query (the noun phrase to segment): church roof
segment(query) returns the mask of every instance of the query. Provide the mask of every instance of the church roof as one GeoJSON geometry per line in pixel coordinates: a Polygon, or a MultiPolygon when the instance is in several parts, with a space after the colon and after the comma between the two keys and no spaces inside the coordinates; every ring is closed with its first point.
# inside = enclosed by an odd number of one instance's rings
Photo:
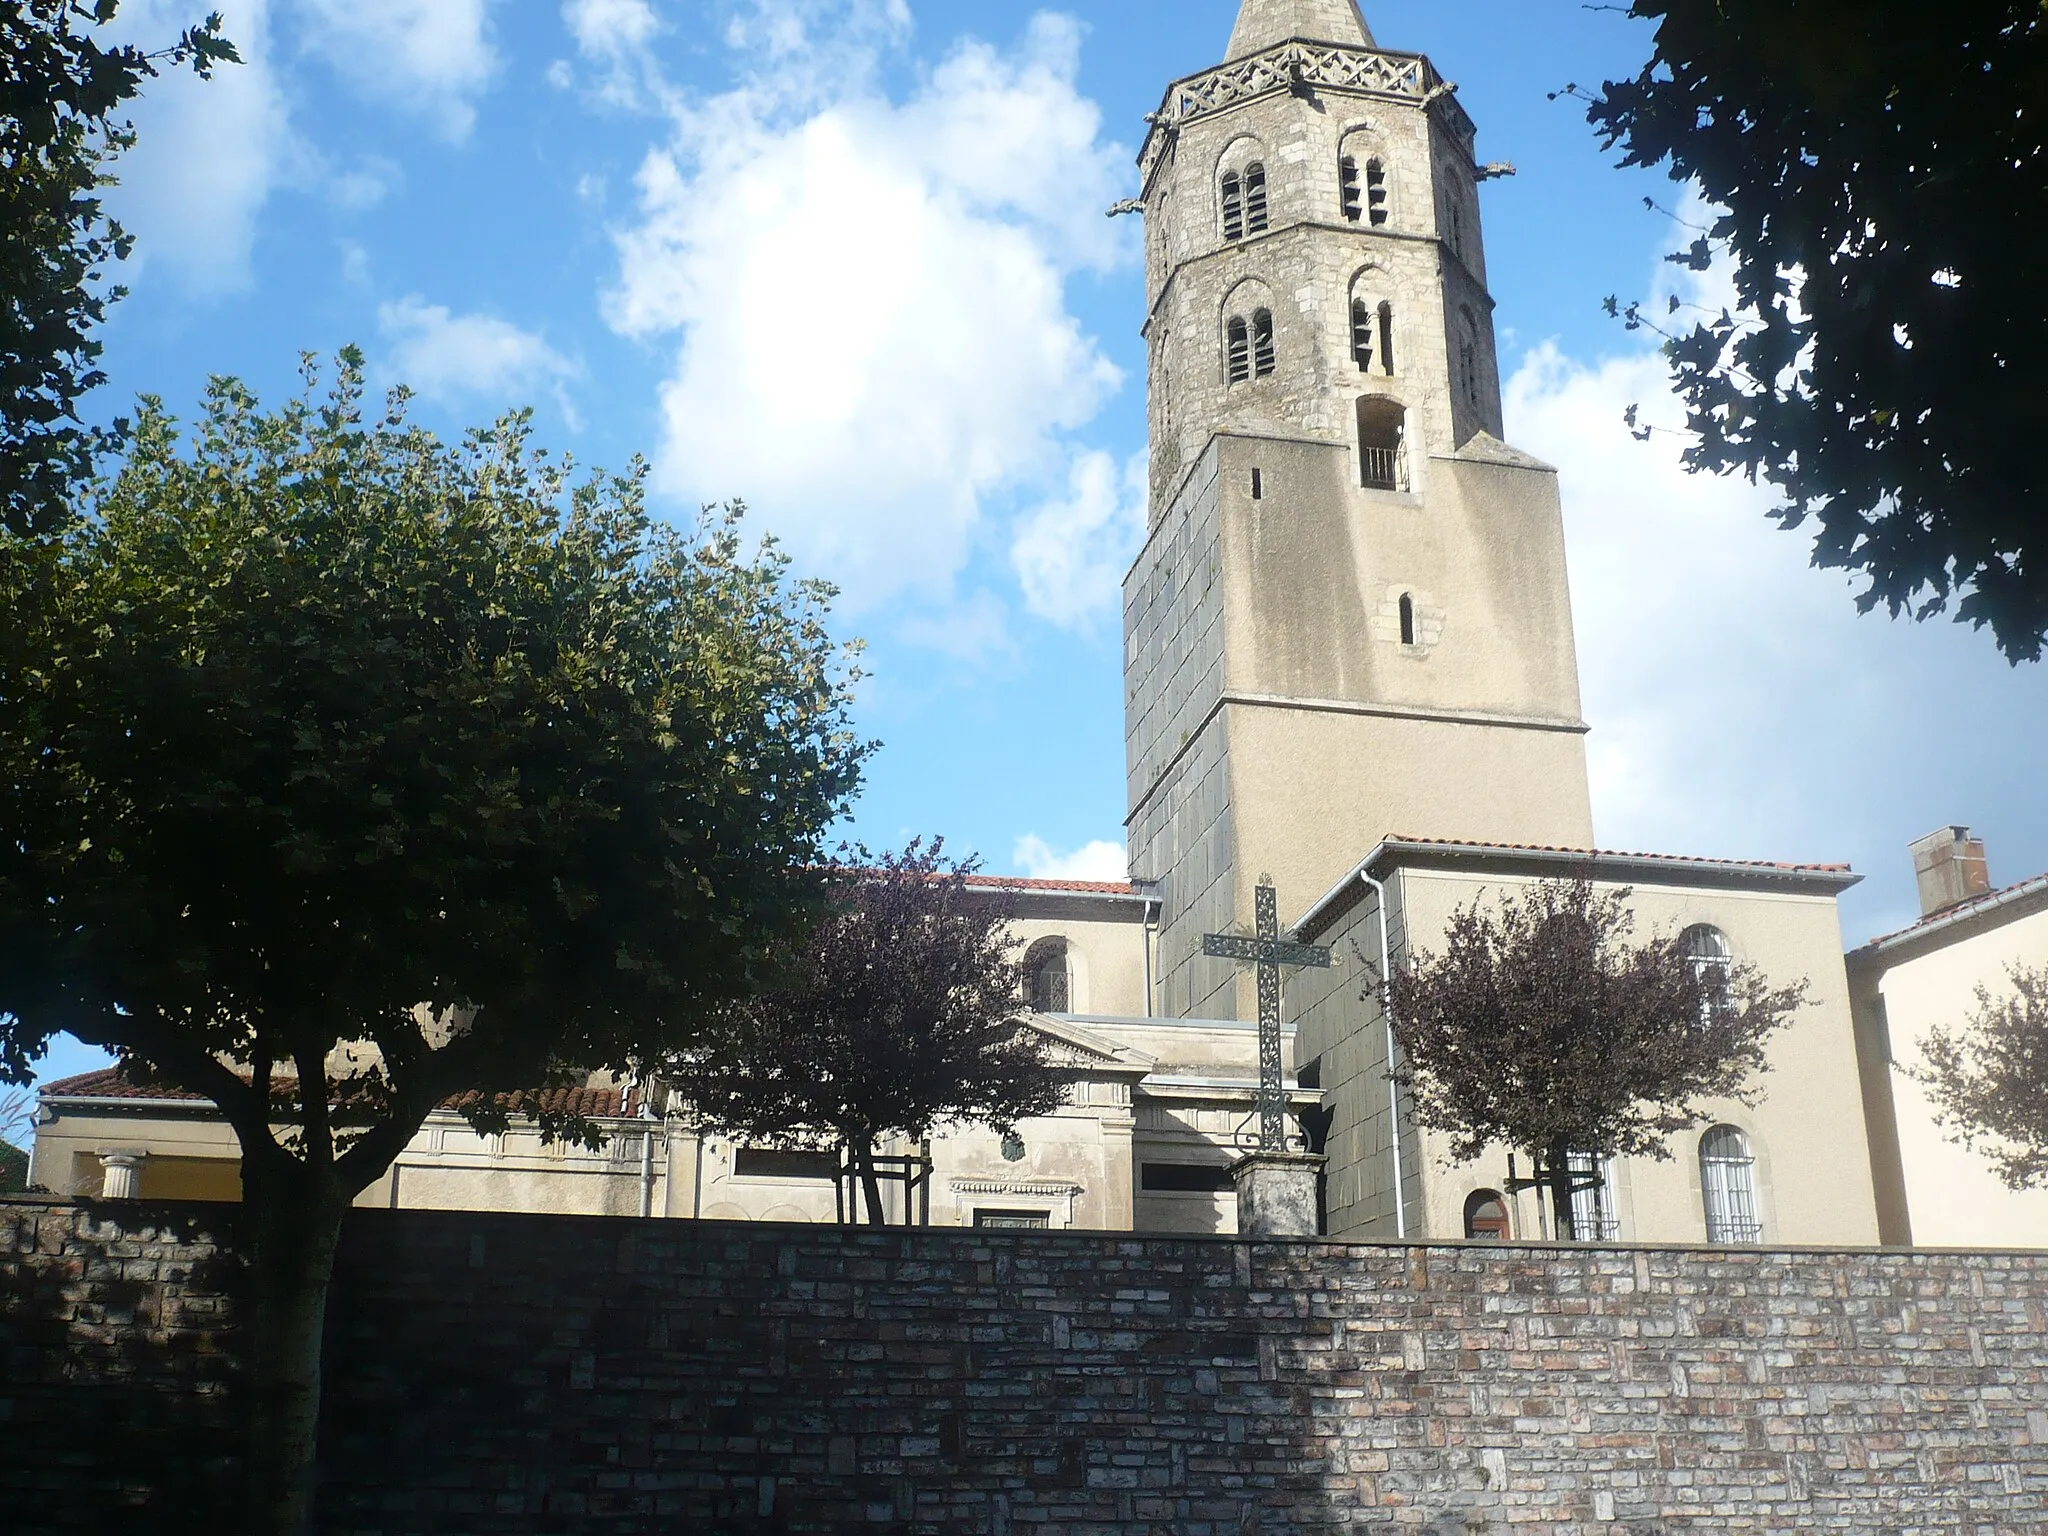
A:
{"type": "Polygon", "coordinates": [[[1868,965],[1882,960],[1894,951],[1915,946],[1960,928],[1968,931],[1954,935],[1960,937],[2022,917],[2048,905],[2048,875],[2041,875],[2021,883],[1979,896],[1927,916],[1904,929],[1878,937],[1849,952],[1851,966],[1868,965]]]}
{"type": "MultiPolygon", "coordinates": [[[[43,1099],[76,1102],[110,1102],[197,1105],[211,1102],[202,1095],[175,1086],[133,1083],[118,1066],[46,1083],[40,1089],[43,1099]]],[[[629,1118],[639,1113],[637,1089],[581,1087],[550,1089],[537,1094],[510,1095],[513,1111],[565,1112],[596,1119],[629,1118]]],[[[479,1097],[473,1092],[452,1097],[440,1106],[443,1110],[460,1111],[479,1097]]]]}
{"type": "Polygon", "coordinates": [[[1313,932],[1349,905],[1363,890],[1363,874],[1401,864],[1439,860],[1463,864],[1480,863],[1538,869],[1554,876],[1585,870],[1597,877],[1744,886],[1794,887],[1821,894],[1838,894],[1863,880],[1843,863],[1794,863],[1521,844],[1496,844],[1390,835],[1292,926],[1299,932],[1313,932]]]}
{"type": "Polygon", "coordinates": [[[1355,0],[1243,0],[1224,60],[1233,61],[1294,38],[1370,48],[1377,46],[1355,0]]]}
{"type": "Polygon", "coordinates": [[[1106,895],[1136,898],[1144,894],[1131,882],[1105,882],[1039,879],[1002,875],[977,874],[969,877],[966,883],[970,888],[979,889],[1106,895]]]}

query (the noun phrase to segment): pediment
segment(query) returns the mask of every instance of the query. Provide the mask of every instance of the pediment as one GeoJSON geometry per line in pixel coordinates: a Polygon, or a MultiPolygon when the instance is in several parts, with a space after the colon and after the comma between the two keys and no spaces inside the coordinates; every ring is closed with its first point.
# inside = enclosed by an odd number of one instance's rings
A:
{"type": "Polygon", "coordinates": [[[1157,1066],[1156,1058],[1118,1042],[1102,1034],[1056,1017],[1035,1014],[1023,1017],[1020,1024],[1048,1042],[1052,1059],[1064,1068],[1144,1076],[1157,1066]]]}

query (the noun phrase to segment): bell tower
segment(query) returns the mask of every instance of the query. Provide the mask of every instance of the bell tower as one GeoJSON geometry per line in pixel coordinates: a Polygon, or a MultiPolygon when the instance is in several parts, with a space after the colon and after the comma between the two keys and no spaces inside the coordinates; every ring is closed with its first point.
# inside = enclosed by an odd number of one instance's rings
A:
{"type": "Polygon", "coordinates": [[[1257,881],[1270,872],[1290,913],[1305,909],[1388,835],[1588,848],[1593,834],[1556,472],[1502,442],[1500,383],[1480,221],[1473,124],[1427,58],[1380,49],[1353,0],[1244,0],[1223,65],[1171,85],[1141,152],[1152,456],[1149,536],[1125,584],[1128,828],[1134,875],[1161,882],[1160,1007],[1171,1016],[1236,1017],[1251,1004],[1229,962],[1203,958],[1199,936],[1250,920],[1257,881]]]}

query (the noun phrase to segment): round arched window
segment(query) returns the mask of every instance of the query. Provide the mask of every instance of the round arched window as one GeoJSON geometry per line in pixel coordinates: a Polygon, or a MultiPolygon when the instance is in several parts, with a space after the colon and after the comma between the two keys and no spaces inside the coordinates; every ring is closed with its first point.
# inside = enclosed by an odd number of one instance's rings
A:
{"type": "Polygon", "coordinates": [[[1041,939],[1028,950],[1023,968],[1026,1000],[1034,1011],[1043,1014],[1061,1014],[1071,1011],[1072,995],[1071,972],[1067,943],[1063,938],[1041,939]]]}
{"type": "Polygon", "coordinates": [[[1732,1001],[1731,979],[1733,966],[1732,955],[1727,938],[1718,928],[1707,924],[1699,924],[1686,928],[1680,937],[1681,948],[1703,991],[1703,1008],[1708,1011],[1729,1006],[1732,1001]]]}
{"type": "Polygon", "coordinates": [[[1464,1205],[1464,1227],[1467,1240],[1485,1242],[1508,1242],[1512,1237],[1511,1224],[1505,1199],[1498,1191],[1482,1189],[1471,1194],[1464,1205]]]}
{"type": "Polygon", "coordinates": [[[1752,1244],[1761,1241],[1762,1231],[1755,1185],[1755,1161],[1747,1137],[1734,1126],[1720,1125],[1709,1130],[1700,1141],[1701,1183],[1709,1243],[1752,1244]]]}

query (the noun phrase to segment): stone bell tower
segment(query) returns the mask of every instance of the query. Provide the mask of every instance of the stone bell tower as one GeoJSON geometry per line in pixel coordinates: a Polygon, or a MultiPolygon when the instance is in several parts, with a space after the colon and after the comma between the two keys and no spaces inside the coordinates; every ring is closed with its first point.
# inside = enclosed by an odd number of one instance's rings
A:
{"type": "Polygon", "coordinates": [[[1480,222],[1473,124],[1427,59],[1380,48],[1352,0],[1245,0],[1223,65],[1170,86],[1140,155],[1146,246],[1152,486],[1149,537],[1125,587],[1128,825],[1134,874],[1161,882],[1160,1004],[1167,1015],[1236,1017],[1251,1004],[1229,962],[1202,958],[1200,936],[1249,920],[1260,875],[1275,877],[1288,915],[1305,909],[1387,835],[1583,847],[1593,838],[1556,473],[1501,441],[1500,384],[1480,222]]]}

